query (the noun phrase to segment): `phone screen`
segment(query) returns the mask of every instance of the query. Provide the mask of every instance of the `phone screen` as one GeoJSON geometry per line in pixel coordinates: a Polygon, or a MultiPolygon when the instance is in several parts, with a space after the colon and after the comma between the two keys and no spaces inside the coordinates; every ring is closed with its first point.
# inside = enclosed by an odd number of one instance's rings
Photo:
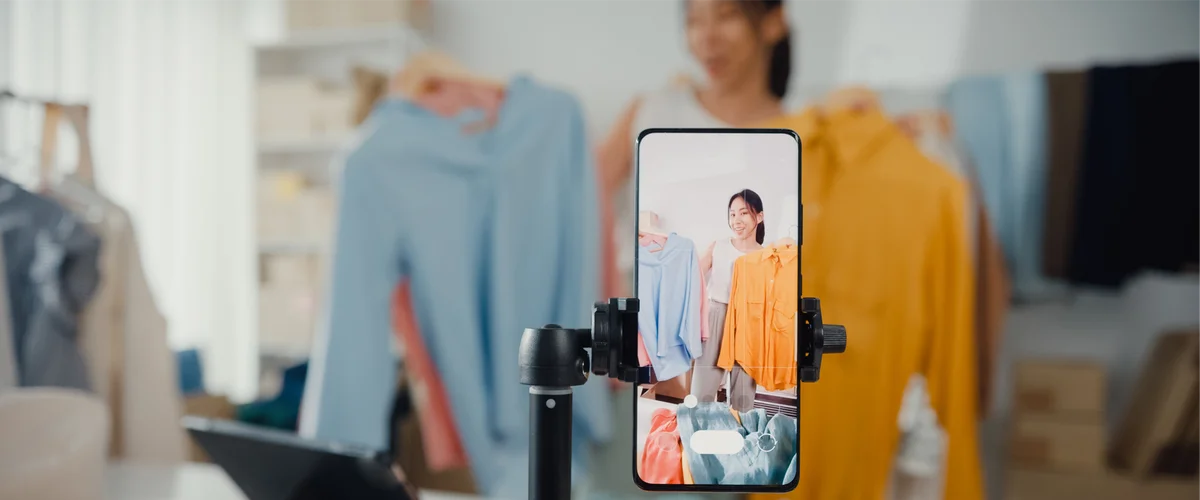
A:
{"type": "Polygon", "coordinates": [[[639,365],[652,367],[653,381],[636,388],[635,480],[643,489],[691,491],[791,491],[797,483],[799,437],[798,342],[800,283],[800,146],[798,137],[789,130],[703,129],[649,129],[640,134],[637,146],[637,203],[636,294],[641,304],[638,319],[639,365]]]}

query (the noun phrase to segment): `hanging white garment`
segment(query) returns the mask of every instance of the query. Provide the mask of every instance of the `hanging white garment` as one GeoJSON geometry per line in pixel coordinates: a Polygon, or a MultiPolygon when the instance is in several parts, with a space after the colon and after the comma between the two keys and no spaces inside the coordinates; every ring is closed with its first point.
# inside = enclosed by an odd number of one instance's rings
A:
{"type": "Polygon", "coordinates": [[[108,404],[112,417],[111,456],[124,460],[160,464],[182,463],[187,458],[187,439],[179,422],[182,415],[182,403],[175,360],[167,342],[167,323],[156,304],[143,271],[137,238],[126,211],[72,176],[68,176],[49,193],[87,222],[102,239],[100,266],[102,282],[81,320],[80,341],[96,391],[108,404]]]}
{"type": "Polygon", "coordinates": [[[906,387],[898,420],[901,435],[892,475],[888,498],[892,500],[942,500],[943,494],[945,461],[948,438],[938,421],[937,416],[931,405],[925,378],[920,375],[913,375],[906,387]]]}

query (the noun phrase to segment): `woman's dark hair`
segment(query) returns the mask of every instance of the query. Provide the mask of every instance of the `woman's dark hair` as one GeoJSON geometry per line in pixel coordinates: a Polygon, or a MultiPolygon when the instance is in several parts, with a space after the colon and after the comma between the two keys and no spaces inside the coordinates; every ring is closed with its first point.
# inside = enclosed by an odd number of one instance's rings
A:
{"type": "MultiPolygon", "coordinates": [[[[791,34],[789,29],[783,36],[772,48],[769,63],[768,81],[770,90],[777,98],[783,99],[788,89],[791,70],[791,34]]],[[[783,8],[783,0],[752,0],[740,2],[744,4],[751,4],[756,3],[760,4],[763,13],[773,12],[783,8]]]]}
{"type": "MultiPolygon", "coordinates": [[[[763,213],[763,203],[759,195],[753,191],[748,189],[743,189],[730,198],[727,206],[727,210],[731,208],[734,201],[741,198],[750,210],[752,214],[757,215],[763,213]]],[[[756,240],[760,245],[763,244],[765,237],[765,223],[760,221],[756,227],[756,240]]]]}

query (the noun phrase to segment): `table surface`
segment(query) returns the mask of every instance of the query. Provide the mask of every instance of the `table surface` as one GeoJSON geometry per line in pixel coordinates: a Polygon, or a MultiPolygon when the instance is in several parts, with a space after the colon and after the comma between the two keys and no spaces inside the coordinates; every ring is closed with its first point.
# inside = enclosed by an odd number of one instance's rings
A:
{"type": "MultiPolygon", "coordinates": [[[[190,463],[179,466],[162,466],[122,463],[108,465],[106,498],[113,500],[248,500],[245,496],[220,468],[212,464],[190,463]]],[[[420,491],[421,500],[475,500],[483,497],[428,491],[420,491]]]]}

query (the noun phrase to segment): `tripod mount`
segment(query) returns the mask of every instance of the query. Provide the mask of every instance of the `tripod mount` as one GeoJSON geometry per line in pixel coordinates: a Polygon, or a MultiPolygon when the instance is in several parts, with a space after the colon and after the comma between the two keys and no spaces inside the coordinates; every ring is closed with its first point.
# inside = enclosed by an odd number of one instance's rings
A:
{"type": "MultiPolygon", "coordinates": [[[[641,385],[652,382],[651,367],[638,367],[637,353],[639,304],[637,298],[613,298],[594,304],[592,329],[574,329],[553,325],[524,329],[519,350],[520,383],[530,387],[530,434],[529,499],[534,500],[560,500],[570,498],[571,487],[572,409],[572,387],[585,384],[592,374],[641,385]]],[[[798,372],[801,383],[818,381],[823,354],[844,353],[847,340],[844,326],[823,323],[819,298],[801,298],[800,309],[802,321],[799,330],[798,372]]]]}

